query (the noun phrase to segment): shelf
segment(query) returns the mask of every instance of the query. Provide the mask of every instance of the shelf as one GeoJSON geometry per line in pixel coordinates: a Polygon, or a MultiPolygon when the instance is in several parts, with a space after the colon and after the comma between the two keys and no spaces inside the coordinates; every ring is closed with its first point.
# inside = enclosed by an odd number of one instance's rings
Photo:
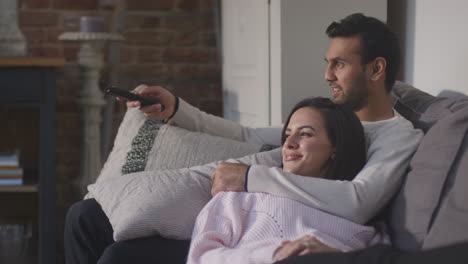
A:
{"type": "Polygon", "coordinates": [[[44,67],[53,66],[53,67],[65,65],[65,61],[66,62],[64,58],[56,57],[0,57],[0,67],[20,67],[25,66],[23,67],[32,66],[40,66],[44,67]]]}
{"type": "Polygon", "coordinates": [[[37,184],[26,184],[24,185],[18,185],[4,186],[0,186],[0,193],[37,193],[39,190],[39,185],[37,184]]]}
{"type": "Polygon", "coordinates": [[[55,71],[57,67],[65,64],[65,60],[61,58],[35,57],[0,57],[0,89],[3,93],[0,97],[0,114],[5,120],[0,133],[0,147],[7,149],[17,149],[21,151],[20,161],[24,171],[24,185],[8,186],[0,186],[0,219],[12,223],[32,222],[37,234],[32,246],[38,254],[33,254],[33,261],[37,264],[54,264],[56,256],[56,233],[55,214],[56,207],[55,180],[55,136],[56,86],[55,71]]]}

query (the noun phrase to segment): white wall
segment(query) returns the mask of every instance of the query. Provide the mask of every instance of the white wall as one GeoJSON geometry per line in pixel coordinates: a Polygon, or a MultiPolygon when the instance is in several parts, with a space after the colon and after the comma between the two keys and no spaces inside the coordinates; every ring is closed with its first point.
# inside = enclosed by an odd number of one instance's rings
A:
{"type": "Polygon", "coordinates": [[[345,0],[273,0],[271,9],[271,29],[272,37],[279,39],[272,40],[271,71],[271,86],[272,92],[271,99],[271,119],[273,124],[278,124],[283,121],[293,106],[301,99],[312,96],[319,96],[330,97],[331,92],[324,80],[323,74],[326,66],[324,59],[328,46],[329,40],[325,33],[326,28],[331,22],[339,20],[350,14],[360,12],[386,21],[387,15],[387,0],[355,0],[351,1],[345,0]],[[277,66],[281,64],[281,70],[277,66]],[[274,6],[279,4],[281,7],[274,6]]]}
{"type": "Polygon", "coordinates": [[[468,36],[468,29],[466,20],[468,13],[468,0],[399,0],[388,3],[393,6],[394,11],[389,13],[390,19],[400,23],[405,20],[405,27],[396,30],[403,39],[403,45],[405,57],[403,61],[403,80],[433,95],[437,95],[444,90],[451,90],[468,94],[468,73],[467,68],[468,54],[467,50],[468,36]]]}

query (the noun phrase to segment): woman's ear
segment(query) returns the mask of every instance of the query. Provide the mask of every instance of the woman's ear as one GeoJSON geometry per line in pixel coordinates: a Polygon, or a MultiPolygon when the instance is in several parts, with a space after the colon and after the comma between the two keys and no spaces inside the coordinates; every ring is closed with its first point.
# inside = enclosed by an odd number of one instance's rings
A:
{"type": "Polygon", "coordinates": [[[378,57],[372,62],[371,75],[371,80],[375,81],[383,79],[384,81],[386,66],[386,60],[382,57],[378,57]]]}

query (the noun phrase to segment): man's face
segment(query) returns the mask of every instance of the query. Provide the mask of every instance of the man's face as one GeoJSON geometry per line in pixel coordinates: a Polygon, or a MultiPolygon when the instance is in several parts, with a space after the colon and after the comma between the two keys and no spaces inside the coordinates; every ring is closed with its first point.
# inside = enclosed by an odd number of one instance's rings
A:
{"type": "Polygon", "coordinates": [[[368,99],[368,94],[367,75],[366,73],[367,67],[362,66],[361,62],[360,47],[360,40],[358,36],[354,36],[352,37],[338,37],[332,38],[326,56],[325,60],[328,64],[325,73],[325,78],[332,90],[333,101],[336,103],[349,105],[354,111],[360,110],[367,105],[368,99]]]}

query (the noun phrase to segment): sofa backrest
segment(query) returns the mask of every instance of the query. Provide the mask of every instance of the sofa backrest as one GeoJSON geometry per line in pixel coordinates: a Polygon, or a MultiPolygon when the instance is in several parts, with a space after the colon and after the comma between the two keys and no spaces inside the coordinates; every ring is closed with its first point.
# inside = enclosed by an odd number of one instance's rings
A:
{"type": "Polygon", "coordinates": [[[468,106],[468,97],[461,95],[462,96],[448,98],[444,97],[435,97],[410,85],[397,81],[392,89],[391,96],[395,109],[407,119],[411,121],[415,127],[421,129],[426,133],[436,122],[449,115],[459,110],[468,106]]]}
{"type": "Polygon", "coordinates": [[[468,240],[468,205],[468,196],[462,191],[468,189],[468,155],[466,151],[468,138],[468,97],[446,98],[435,97],[403,83],[397,82],[392,92],[392,98],[394,102],[394,108],[417,127],[421,129],[426,133],[411,161],[408,173],[399,192],[392,203],[388,220],[390,227],[393,245],[398,248],[412,250],[431,248],[468,240]]]}

